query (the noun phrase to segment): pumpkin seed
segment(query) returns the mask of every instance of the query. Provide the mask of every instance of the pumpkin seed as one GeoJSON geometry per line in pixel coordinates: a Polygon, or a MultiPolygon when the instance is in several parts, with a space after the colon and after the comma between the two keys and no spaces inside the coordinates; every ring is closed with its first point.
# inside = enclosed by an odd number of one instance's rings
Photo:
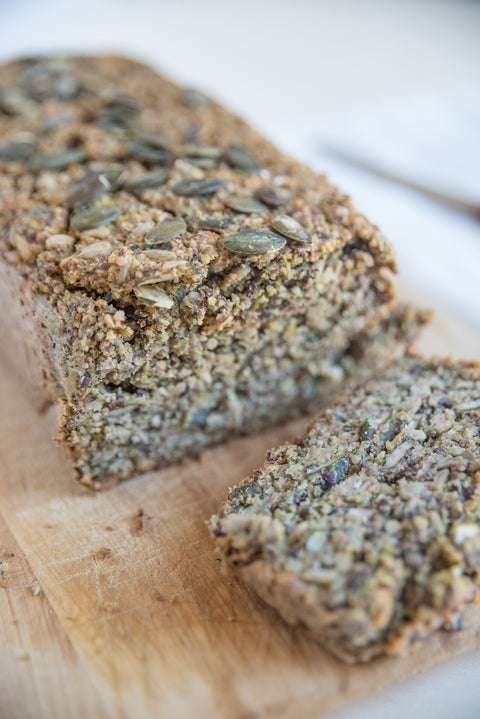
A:
{"type": "Polygon", "coordinates": [[[257,159],[253,153],[242,145],[230,144],[225,151],[225,158],[230,165],[234,168],[243,170],[249,172],[253,172],[258,171],[260,167],[258,163],[257,159]]]}
{"type": "Polygon", "coordinates": [[[150,284],[148,285],[141,285],[135,288],[134,291],[135,296],[146,303],[154,306],[160,308],[168,309],[174,306],[174,302],[161,288],[160,284],[150,284]]]}
{"type": "Polygon", "coordinates": [[[255,194],[258,199],[263,202],[267,205],[271,207],[278,207],[283,205],[290,201],[291,197],[290,193],[280,191],[274,188],[266,186],[263,186],[258,189],[255,194]]]}
{"type": "Polygon", "coordinates": [[[240,196],[236,195],[231,195],[224,199],[224,204],[231,209],[237,212],[250,214],[257,213],[262,213],[268,211],[266,205],[251,197],[240,196]]]}
{"type": "Polygon", "coordinates": [[[123,189],[130,190],[143,190],[153,188],[166,183],[167,182],[169,173],[167,169],[163,169],[161,170],[153,170],[130,178],[124,181],[122,185],[123,189]]]}
{"type": "Polygon", "coordinates": [[[156,133],[150,133],[139,129],[135,134],[137,141],[143,145],[146,145],[158,149],[171,150],[171,142],[166,139],[163,135],[156,133]]]}
{"type": "Polygon", "coordinates": [[[174,186],[171,190],[177,195],[189,197],[211,195],[213,194],[223,187],[224,182],[213,178],[205,178],[203,179],[182,181],[174,186]]]}
{"type": "Polygon", "coordinates": [[[67,115],[55,115],[46,118],[43,124],[44,129],[49,132],[53,130],[56,130],[72,121],[71,117],[67,115]]]}
{"type": "Polygon", "coordinates": [[[100,112],[95,123],[102,129],[121,128],[133,133],[135,132],[137,126],[136,124],[135,117],[128,113],[124,113],[120,111],[107,109],[100,112]]]}
{"type": "Polygon", "coordinates": [[[100,198],[104,193],[110,189],[110,183],[104,175],[98,172],[90,171],[81,178],[76,184],[67,194],[65,198],[65,205],[70,208],[91,204],[100,198]]]}
{"type": "Polygon", "coordinates": [[[212,101],[208,97],[198,90],[193,88],[186,88],[182,90],[182,98],[186,105],[190,107],[195,108],[203,109],[208,108],[212,106],[212,101]]]}
{"type": "Polygon", "coordinates": [[[136,132],[136,119],[141,110],[141,104],[134,98],[120,95],[109,99],[105,107],[101,110],[96,123],[101,127],[107,129],[111,127],[122,127],[133,132],[136,132]]]}
{"type": "Polygon", "coordinates": [[[145,243],[150,246],[157,245],[168,242],[178,236],[184,234],[187,228],[185,221],[181,218],[174,218],[158,224],[145,235],[145,243]]]}
{"type": "Polygon", "coordinates": [[[126,95],[117,95],[107,101],[106,106],[109,111],[115,110],[124,114],[136,115],[141,112],[142,106],[139,100],[133,97],[126,95]]]}
{"type": "Polygon", "coordinates": [[[181,138],[182,143],[196,143],[198,139],[199,134],[202,128],[202,122],[193,122],[188,125],[183,132],[181,138]]]}
{"type": "Polygon", "coordinates": [[[0,158],[7,162],[22,161],[28,158],[32,153],[34,149],[34,142],[30,140],[14,140],[0,147],[0,158]]]}
{"type": "Polygon", "coordinates": [[[7,88],[3,89],[0,89],[0,112],[9,115],[21,115],[29,111],[32,103],[30,99],[22,89],[18,88],[7,88]]]}
{"type": "Polygon", "coordinates": [[[275,217],[273,221],[270,223],[272,228],[277,232],[290,239],[293,239],[301,243],[307,244],[311,243],[311,236],[297,220],[289,216],[284,215],[284,216],[275,217]]]}
{"type": "Polygon", "coordinates": [[[53,82],[53,92],[56,97],[63,100],[71,100],[77,98],[81,91],[81,86],[77,77],[72,72],[62,72],[56,76],[53,82]]]}
{"type": "Polygon", "coordinates": [[[35,171],[46,170],[63,170],[73,164],[80,163],[87,159],[87,155],[83,149],[72,149],[64,152],[53,155],[39,155],[35,156],[30,160],[29,165],[30,169],[35,171]]]}
{"type": "Polygon", "coordinates": [[[122,166],[110,166],[103,168],[99,171],[99,174],[106,178],[110,185],[112,190],[118,189],[121,185],[122,181],[122,176],[124,171],[122,166]]]}
{"type": "Polygon", "coordinates": [[[92,208],[79,212],[72,217],[70,224],[73,228],[79,231],[84,231],[108,223],[117,217],[121,213],[120,209],[114,206],[101,206],[103,207],[92,208]]]}
{"type": "Polygon", "coordinates": [[[171,152],[167,150],[153,147],[136,142],[130,142],[128,145],[128,150],[131,157],[145,164],[152,164],[167,165],[171,163],[173,158],[171,152]]]}
{"type": "Polygon", "coordinates": [[[282,248],[286,242],[284,238],[267,230],[241,230],[233,234],[223,238],[221,242],[228,250],[237,254],[250,255],[265,254],[282,248]]]}

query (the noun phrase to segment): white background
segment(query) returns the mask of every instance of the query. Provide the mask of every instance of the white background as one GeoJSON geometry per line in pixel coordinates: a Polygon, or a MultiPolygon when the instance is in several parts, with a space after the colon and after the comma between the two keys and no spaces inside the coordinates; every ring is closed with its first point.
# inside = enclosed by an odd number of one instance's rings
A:
{"type": "MultiPolygon", "coordinates": [[[[289,152],[294,152],[330,175],[395,242],[402,271],[409,280],[480,328],[480,222],[424,199],[412,191],[372,177],[335,160],[321,151],[321,141],[341,125],[345,137],[356,135],[357,119],[381,106],[411,108],[411,117],[418,117],[419,134],[428,137],[431,131],[414,98],[429,96],[451,108],[460,85],[467,94],[480,100],[480,3],[457,0],[238,0],[82,0],[0,0],[0,60],[38,52],[78,51],[123,52],[148,61],[183,84],[199,86],[245,116],[289,152]]],[[[332,719],[405,719],[473,719],[480,716],[480,652],[476,652],[331,715],[332,719]]],[[[480,132],[472,140],[472,152],[461,158],[467,174],[476,179],[480,204],[480,168],[472,161],[480,146],[480,132]]],[[[462,130],[445,135],[445,146],[454,149],[462,130]]]]}

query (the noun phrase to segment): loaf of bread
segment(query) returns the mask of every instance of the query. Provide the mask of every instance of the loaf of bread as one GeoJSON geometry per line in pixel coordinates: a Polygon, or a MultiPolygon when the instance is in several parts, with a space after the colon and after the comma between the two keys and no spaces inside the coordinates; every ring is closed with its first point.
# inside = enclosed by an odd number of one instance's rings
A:
{"type": "Polygon", "coordinates": [[[281,613],[288,622],[304,626],[338,657],[348,662],[364,661],[378,654],[404,655],[436,629],[460,630],[464,605],[479,599],[480,576],[480,365],[422,360],[412,357],[399,363],[344,398],[321,415],[298,445],[286,445],[268,453],[265,465],[230,493],[228,500],[211,522],[211,529],[226,564],[281,613]]]}
{"type": "Polygon", "coordinates": [[[306,410],[403,354],[420,320],[413,311],[395,307],[390,275],[396,269],[392,249],[380,232],[355,209],[349,198],[304,166],[284,156],[243,121],[197,91],[177,87],[142,64],[121,57],[27,58],[0,67],[0,237],[3,352],[11,350],[16,364],[20,363],[19,343],[28,347],[28,371],[44,401],[61,404],[59,440],[68,448],[77,478],[95,489],[194,453],[235,433],[247,433],[306,410]]]}

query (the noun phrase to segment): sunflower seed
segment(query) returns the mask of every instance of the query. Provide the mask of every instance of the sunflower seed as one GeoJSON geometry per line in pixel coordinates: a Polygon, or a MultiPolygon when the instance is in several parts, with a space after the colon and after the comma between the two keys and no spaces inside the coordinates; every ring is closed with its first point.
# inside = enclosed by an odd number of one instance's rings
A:
{"type": "Polygon", "coordinates": [[[187,144],[183,149],[183,153],[186,157],[191,158],[206,158],[219,159],[222,154],[222,149],[216,146],[201,145],[195,144],[187,144]]]}
{"type": "Polygon", "coordinates": [[[188,160],[181,158],[177,158],[174,163],[173,168],[174,172],[179,174],[184,180],[196,180],[203,179],[205,175],[201,168],[193,164],[188,160]]]}
{"type": "Polygon", "coordinates": [[[112,247],[111,243],[107,241],[99,241],[88,245],[78,252],[78,256],[80,257],[92,259],[97,257],[101,255],[105,255],[111,251],[112,247]]]}
{"type": "Polygon", "coordinates": [[[30,169],[35,171],[46,170],[63,170],[73,164],[80,163],[87,159],[87,155],[84,150],[78,149],[71,149],[59,154],[51,155],[39,155],[35,156],[30,160],[29,165],[30,169]]]}
{"type": "Polygon", "coordinates": [[[45,245],[48,250],[59,251],[70,251],[75,243],[75,238],[69,235],[63,234],[50,235],[46,240],[45,245]]]}
{"type": "Polygon", "coordinates": [[[271,207],[279,207],[285,204],[291,200],[291,194],[284,191],[283,192],[267,186],[263,186],[258,189],[255,194],[258,199],[263,202],[267,205],[271,207]]]}
{"type": "Polygon", "coordinates": [[[190,157],[189,157],[188,160],[191,164],[202,169],[209,170],[215,170],[219,165],[219,160],[215,158],[190,157]]]}
{"type": "Polygon", "coordinates": [[[212,106],[212,101],[208,97],[198,90],[193,88],[186,88],[182,90],[182,98],[186,105],[193,108],[208,108],[212,106]]]}
{"type": "Polygon", "coordinates": [[[242,145],[230,144],[225,151],[225,158],[230,165],[234,168],[243,170],[249,172],[254,172],[259,170],[259,165],[257,159],[253,153],[242,145]]]}
{"type": "Polygon", "coordinates": [[[155,170],[143,173],[143,174],[132,177],[124,181],[122,185],[123,189],[128,190],[143,190],[153,188],[166,183],[167,182],[169,173],[167,169],[163,169],[161,170],[155,170]]]}
{"type": "Polygon", "coordinates": [[[223,187],[224,182],[213,178],[203,178],[205,179],[183,181],[174,186],[171,190],[177,195],[189,197],[211,195],[213,194],[223,187]]]}
{"type": "Polygon", "coordinates": [[[128,145],[128,151],[131,157],[143,163],[148,164],[169,165],[172,161],[172,155],[170,151],[153,147],[136,142],[130,142],[128,145]]]}
{"type": "Polygon", "coordinates": [[[231,209],[237,212],[250,214],[257,213],[262,213],[269,210],[266,205],[251,197],[240,196],[236,195],[230,195],[224,199],[224,204],[231,209]]]}
{"type": "Polygon", "coordinates": [[[277,232],[290,239],[293,239],[301,243],[307,244],[311,244],[311,236],[297,220],[289,216],[284,215],[277,217],[270,223],[272,228],[277,232]]]}
{"type": "Polygon", "coordinates": [[[138,299],[159,308],[169,309],[174,306],[174,302],[161,288],[159,284],[152,284],[150,285],[142,285],[135,288],[134,293],[138,299]]]}
{"type": "Polygon", "coordinates": [[[0,147],[0,158],[7,162],[22,161],[28,158],[32,153],[34,149],[34,142],[31,140],[25,140],[17,139],[19,140],[14,140],[0,147]]]}
{"type": "Polygon", "coordinates": [[[208,230],[216,232],[228,229],[234,225],[234,222],[230,219],[226,217],[221,219],[217,219],[212,217],[206,217],[197,223],[198,229],[208,230]]]}
{"type": "Polygon", "coordinates": [[[65,205],[70,208],[87,205],[91,204],[100,198],[104,193],[110,189],[110,184],[105,176],[99,172],[90,171],[84,175],[68,193],[65,198],[65,205]]]}
{"type": "Polygon", "coordinates": [[[187,228],[185,221],[181,218],[174,218],[158,224],[145,235],[145,243],[150,246],[157,245],[168,242],[178,236],[184,234],[187,228]]]}
{"type": "Polygon", "coordinates": [[[103,206],[101,207],[84,210],[74,215],[69,224],[75,229],[79,231],[84,231],[108,223],[117,217],[121,212],[119,208],[112,206],[103,206]]]}
{"type": "Polygon", "coordinates": [[[229,250],[237,254],[250,255],[265,254],[282,248],[286,242],[284,238],[267,230],[241,230],[222,239],[222,244],[229,250]]]}

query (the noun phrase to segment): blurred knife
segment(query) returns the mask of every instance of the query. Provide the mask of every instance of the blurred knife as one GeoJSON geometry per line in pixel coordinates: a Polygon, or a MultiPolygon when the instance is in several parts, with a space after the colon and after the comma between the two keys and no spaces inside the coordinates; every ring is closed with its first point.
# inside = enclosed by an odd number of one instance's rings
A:
{"type": "Polygon", "coordinates": [[[322,150],[336,159],[342,160],[353,166],[357,167],[377,176],[407,187],[419,192],[440,203],[456,210],[471,215],[480,221],[480,203],[473,203],[453,194],[441,192],[416,181],[387,169],[364,157],[354,154],[351,150],[346,151],[330,142],[322,145],[322,150]]]}

